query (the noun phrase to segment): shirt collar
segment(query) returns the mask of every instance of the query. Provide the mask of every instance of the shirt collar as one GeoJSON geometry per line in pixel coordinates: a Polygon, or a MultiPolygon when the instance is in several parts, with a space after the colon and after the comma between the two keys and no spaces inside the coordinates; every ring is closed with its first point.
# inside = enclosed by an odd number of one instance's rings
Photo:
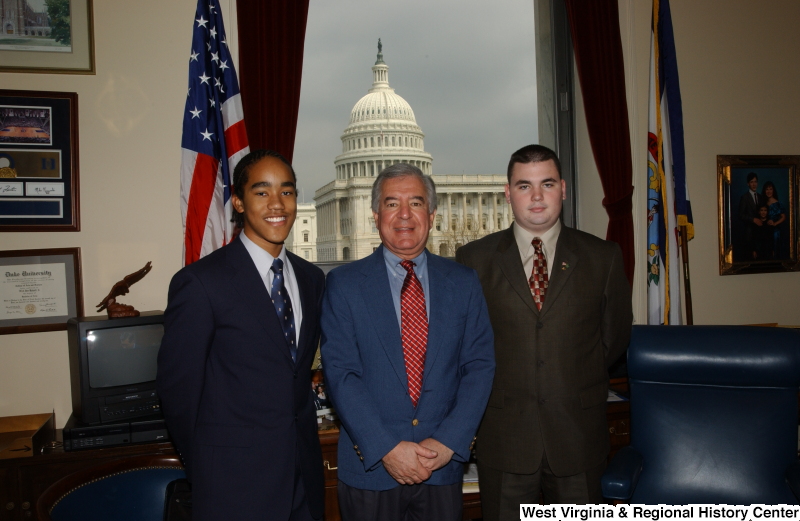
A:
{"type": "MultiPolygon", "coordinates": [[[[263,280],[269,273],[275,257],[249,239],[243,231],[238,235],[253,260],[263,280]]],[[[281,258],[286,268],[288,260],[286,253],[286,247],[282,245],[281,250],[277,258],[281,258]]]]}
{"type": "MultiPolygon", "coordinates": [[[[399,270],[406,274],[405,268],[404,268],[399,264],[403,259],[393,253],[384,246],[383,251],[384,258],[387,265],[392,267],[395,271],[399,270]]],[[[421,254],[411,260],[415,265],[415,273],[425,268],[427,260],[424,249],[421,254]]]]}
{"type": "Polygon", "coordinates": [[[542,235],[535,235],[522,227],[515,223],[513,227],[514,234],[520,253],[524,255],[533,254],[532,250],[533,248],[531,242],[535,237],[539,237],[542,241],[546,258],[552,259],[560,232],[562,226],[559,218],[554,225],[542,235]]]}

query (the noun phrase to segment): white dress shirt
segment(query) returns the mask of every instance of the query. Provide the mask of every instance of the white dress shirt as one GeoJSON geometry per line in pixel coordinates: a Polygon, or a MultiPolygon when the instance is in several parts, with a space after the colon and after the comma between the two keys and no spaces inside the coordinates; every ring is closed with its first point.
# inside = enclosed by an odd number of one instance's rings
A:
{"type": "Polygon", "coordinates": [[[541,235],[534,235],[514,222],[513,228],[515,239],[517,243],[527,280],[530,278],[533,266],[533,258],[535,250],[531,243],[534,238],[538,237],[543,242],[543,251],[547,265],[548,277],[552,272],[553,267],[552,264],[555,257],[557,241],[561,230],[560,218],[548,231],[541,235]]]}
{"type": "MultiPolygon", "coordinates": [[[[252,241],[243,232],[238,235],[250,255],[269,294],[271,290],[274,277],[274,273],[271,269],[273,262],[275,258],[252,241]]],[[[284,266],[283,270],[284,280],[284,285],[288,293],[291,300],[295,326],[295,330],[299,336],[303,316],[299,290],[297,282],[292,265],[287,258],[285,246],[282,246],[280,253],[278,257],[283,261],[284,266]]],[[[299,338],[295,339],[296,345],[299,341],[299,338]]]]}

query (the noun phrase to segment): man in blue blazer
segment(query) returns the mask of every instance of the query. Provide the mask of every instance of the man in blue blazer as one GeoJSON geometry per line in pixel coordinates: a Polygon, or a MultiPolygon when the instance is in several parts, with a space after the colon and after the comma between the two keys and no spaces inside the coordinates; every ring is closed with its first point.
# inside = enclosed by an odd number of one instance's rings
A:
{"type": "Polygon", "coordinates": [[[338,449],[339,502],[344,521],[388,521],[410,519],[438,521],[461,520],[463,463],[469,459],[472,443],[488,399],[494,373],[493,336],[480,284],[475,271],[428,252],[425,247],[436,209],[436,195],[433,180],[409,164],[396,164],[379,173],[372,190],[372,210],[383,245],[367,258],[334,269],[328,276],[321,317],[323,366],[330,396],[342,423],[338,449]]]}
{"type": "Polygon", "coordinates": [[[235,221],[243,230],[233,242],[179,271],[171,281],[165,319],[165,331],[158,359],[157,388],[171,436],[183,459],[192,487],[194,520],[320,520],[324,510],[324,485],[315,409],[311,394],[311,366],[319,338],[318,318],[325,277],[320,269],[285,250],[283,244],[296,217],[296,178],[290,164],[276,152],[261,150],[246,155],[234,169],[233,204],[235,221]]]}

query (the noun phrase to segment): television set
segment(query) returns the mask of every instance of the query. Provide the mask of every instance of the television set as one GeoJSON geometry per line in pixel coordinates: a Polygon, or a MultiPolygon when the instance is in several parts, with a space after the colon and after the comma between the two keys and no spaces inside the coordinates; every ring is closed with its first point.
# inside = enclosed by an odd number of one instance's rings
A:
{"type": "Polygon", "coordinates": [[[92,425],[161,414],[160,402],[156,393],[157,356],[164,330],[162,312],[146,312],[137,317],[116,318],[112,319],[104,316],[73,318],[67,322],[73,415],[81,422],[92,425]]]}

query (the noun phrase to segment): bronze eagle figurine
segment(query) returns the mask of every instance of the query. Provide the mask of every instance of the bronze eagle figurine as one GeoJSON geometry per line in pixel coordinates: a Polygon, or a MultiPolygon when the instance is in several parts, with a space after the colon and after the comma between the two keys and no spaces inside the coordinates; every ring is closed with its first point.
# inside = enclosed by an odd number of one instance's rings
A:
{"type": "Polygon", "coordinates": [[[115,298],[128,293],[131,286],[142,279],[149,273],[152,268],[151,262],[147,262],[147,264],[141,269],[124,277],[121,281],[115,283],[109,293],[97,306],[98,313],[106,309],[110,318],[132,317],[139,316],[139,311],[135,310],[133,306],[117,303],[115,298]]]}

